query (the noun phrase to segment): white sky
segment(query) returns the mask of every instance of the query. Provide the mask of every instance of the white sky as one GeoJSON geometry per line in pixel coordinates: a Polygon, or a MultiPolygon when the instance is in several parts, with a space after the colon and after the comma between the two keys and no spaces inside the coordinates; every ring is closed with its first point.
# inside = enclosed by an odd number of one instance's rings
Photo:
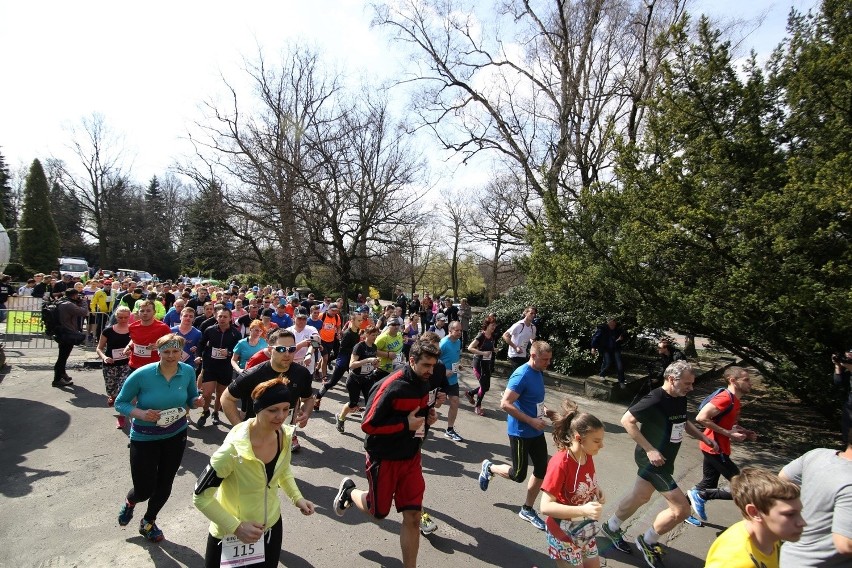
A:
{"type": "MultiPolygon", "coordinates": [[[[183,138],[191,121],[199,118],[198,103],[222,89],[220,73],[228,77],[238,76],[242,58],[254,59],[259,45],[270,59],[279,54],[288,41],[307,42],[320,49],[352,79],[390,77],[404,60],[381,29],[370,30],[371,11],[363,0],[248,0],[237,2],[191,0],[132,2],[118,0],[44,1],[0,0],[0,149],[12,171],[36,158],[69,158],[67,145],[72,137],[66,128],[95,111],[103,114],[109,127],[124,137],[133,179],[143,184],[154,175],[161,176],[174,161],[192,150],[183,138]]],[[[764,26],[747,38],[745,48],[766,55],[783,39],[790,6],[806,11],[818,0],[696,0],[695,5],[713,17],[752,19],[765,12],[764,26]]]]}

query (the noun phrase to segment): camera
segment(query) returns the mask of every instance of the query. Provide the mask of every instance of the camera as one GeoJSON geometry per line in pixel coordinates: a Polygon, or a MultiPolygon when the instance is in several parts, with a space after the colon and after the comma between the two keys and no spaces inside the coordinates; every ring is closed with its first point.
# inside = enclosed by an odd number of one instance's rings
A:
{"type": "Polygon", "coordinates": [[[847,357],[845,353],[836,353],[832,355],[832,362],[836,364],[852,364],[852,358],[847,357]]]}

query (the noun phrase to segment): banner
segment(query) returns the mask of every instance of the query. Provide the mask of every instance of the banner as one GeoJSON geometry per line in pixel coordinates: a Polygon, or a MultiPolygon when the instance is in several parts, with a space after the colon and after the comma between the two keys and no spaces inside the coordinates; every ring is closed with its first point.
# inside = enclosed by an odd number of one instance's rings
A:
{"type": "Polygon", "coordinates": [[[7,335],[16,334],[24,335],[37,334],[41,332],[41,312],[9,310],[7,313],[6,332],[7,335]]]}

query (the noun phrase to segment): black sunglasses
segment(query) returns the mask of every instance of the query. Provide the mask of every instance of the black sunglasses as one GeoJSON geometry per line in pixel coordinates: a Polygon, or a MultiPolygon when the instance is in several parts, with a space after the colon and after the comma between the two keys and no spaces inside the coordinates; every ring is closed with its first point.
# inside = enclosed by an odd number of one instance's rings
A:
{"type": "Polygon", "coordinates": [[[293,353],[297,351],[297,347],[295,346],[279,346],[281,345],[273,347],[275,348],[273,349],[279,353],[293,353]]]}

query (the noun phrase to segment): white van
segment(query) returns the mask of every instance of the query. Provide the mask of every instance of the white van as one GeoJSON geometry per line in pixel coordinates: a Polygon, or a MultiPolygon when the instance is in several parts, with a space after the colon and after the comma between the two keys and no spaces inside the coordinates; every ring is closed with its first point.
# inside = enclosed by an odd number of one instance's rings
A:
{"type": "Polygon", "coordinates": [[[84,274],[88,276],[89,268],[86,260],[77,258],[71,258],[65,257],[58,259],[60,276],[67,274],[71,275],[73,277],[78,277],[82,278],[84,274]]]}

